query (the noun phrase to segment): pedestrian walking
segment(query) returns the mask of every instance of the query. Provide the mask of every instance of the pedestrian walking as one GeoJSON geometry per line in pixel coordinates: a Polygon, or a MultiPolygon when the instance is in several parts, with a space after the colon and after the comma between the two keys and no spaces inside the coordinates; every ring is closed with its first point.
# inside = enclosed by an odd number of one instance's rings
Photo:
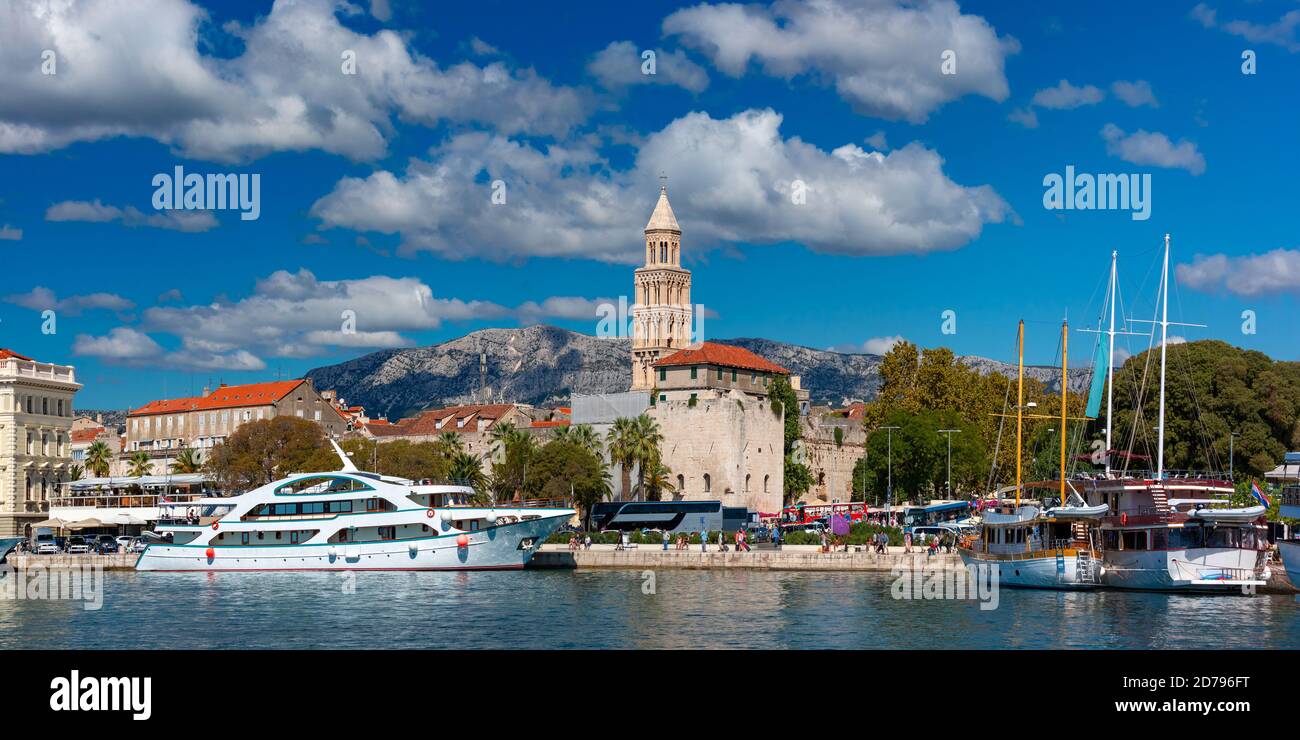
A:
{"type": "Polygon", "coordinates": [[[667,530],[663,530],[662,535],[662,547],[663,551],[668,551],[669,545],[670,535],[667,530]]]}
{"type": "Polygon", "coordinates": [[[700,531],[701,549],[702,552],[707,552],[708,531],[700,531]]]}

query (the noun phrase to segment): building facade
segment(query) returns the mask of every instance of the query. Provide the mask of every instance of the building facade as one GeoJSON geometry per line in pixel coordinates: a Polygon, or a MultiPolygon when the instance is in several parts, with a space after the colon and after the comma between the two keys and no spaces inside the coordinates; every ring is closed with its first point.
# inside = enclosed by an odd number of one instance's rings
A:
{"type": "Polygon", "coordinates": [[[29,536],[32,523],[47,518],[49,501],[62,482],[69,479],[72,465],[70,434],[73,420],[73,397],[82,386],[76,382],[74,367],[41,362],[0,347],[0,536],[29,536]]]}
{"type": "Polygon", "coordinates": [[[202,396],[154,401],[127,413],[124,458],[143,451],[150,455],[153,475],[167,474],[170,463],[181,449],[197,449],[199,460],[205,459],[208,450],[220,444],[244,423],[283,416],[294,416],[318,423],[328,436],[338,436],[347,430],[347,418],[307,380],[298,379],[234,386],[222,385],[211,391],[205,388],[202,396]]]}
{"type": "Polygon", "coordinates": [[[706,396],[719,396],[735,390],[759,400],[767,400],[773,380],[778,376],[787,376],[802,407],[809,395],[799,387],[799,377],[791,375],[790,371],[743,348],[704,341],[694,347],[678,351],[654,363],[653,395],[652,402],[675,400],[689,400],[706,396]]]}
{"type": "Polygon", "coordinates": [[[692,341],[693,313],[691,298],[691,273],[681,266],[681,230],[670,205],[665,188],[661,188],[657,203],[644,231],[646,247],[645,264],[634,272],[635,301],[631,309],[632,329],[632,361],[633,367],[632,390],[648,390],[654,385],[653,374],[654,363],[666,356],[690,345],[692,341]]]}

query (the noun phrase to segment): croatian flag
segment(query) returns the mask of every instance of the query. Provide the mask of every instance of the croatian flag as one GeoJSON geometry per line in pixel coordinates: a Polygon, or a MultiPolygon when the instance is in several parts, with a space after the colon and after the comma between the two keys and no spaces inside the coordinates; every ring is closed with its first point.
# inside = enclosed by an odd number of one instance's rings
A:
{"type": "Polygon", "coordinates": [[[1256,482],[1252,480],[1251,485],[1251,492],[1255,499],[1267,508],[1271,508],[1271,502],[1258,486],[1256,482]]]}

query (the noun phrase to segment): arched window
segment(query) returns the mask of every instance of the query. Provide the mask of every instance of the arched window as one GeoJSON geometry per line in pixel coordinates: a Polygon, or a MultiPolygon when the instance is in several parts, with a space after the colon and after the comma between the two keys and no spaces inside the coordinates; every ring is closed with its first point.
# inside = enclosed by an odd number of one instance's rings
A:
{"type": "Polygon", "coordinates": [[[711,478],[709,474],[705,473],[703,476],[704,488],[704,492],[707,493],[711,492],[711,478]]]}
{"type": "Polygon", "coordinates": [[[750,489],[750,478],[751,478],[750,474],[746,474],[744,482],[744,490],[747,494],[750,489]]]}
{"type": "Polygon", "coordinates": [[[765,475],[763,483],[763,492],[768,494],[769,490],[769,485],[770,475],[765,475]]]}
{"type": "Polygon", "coordinates": [[[684,475],[680,474],[677,477],[677,492],[684,492],[684,475]]]}

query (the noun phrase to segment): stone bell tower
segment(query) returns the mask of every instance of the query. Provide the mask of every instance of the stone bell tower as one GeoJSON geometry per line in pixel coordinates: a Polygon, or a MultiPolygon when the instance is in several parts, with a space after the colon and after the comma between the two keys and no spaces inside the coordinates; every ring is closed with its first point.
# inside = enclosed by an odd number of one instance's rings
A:
{"type": "Polygon", "coordinates": [[[635,302],[631,309],[632,321],[632,390],[648,390],[655,387],[653,363],[662,358],[690,345],[692,325],[691,273],[681,267],[680,241],[681,231],[669,202],[665,186],[661,186],[657,203],[645,228],[646,257],[644,266],[634,270],[635,302]]]}

